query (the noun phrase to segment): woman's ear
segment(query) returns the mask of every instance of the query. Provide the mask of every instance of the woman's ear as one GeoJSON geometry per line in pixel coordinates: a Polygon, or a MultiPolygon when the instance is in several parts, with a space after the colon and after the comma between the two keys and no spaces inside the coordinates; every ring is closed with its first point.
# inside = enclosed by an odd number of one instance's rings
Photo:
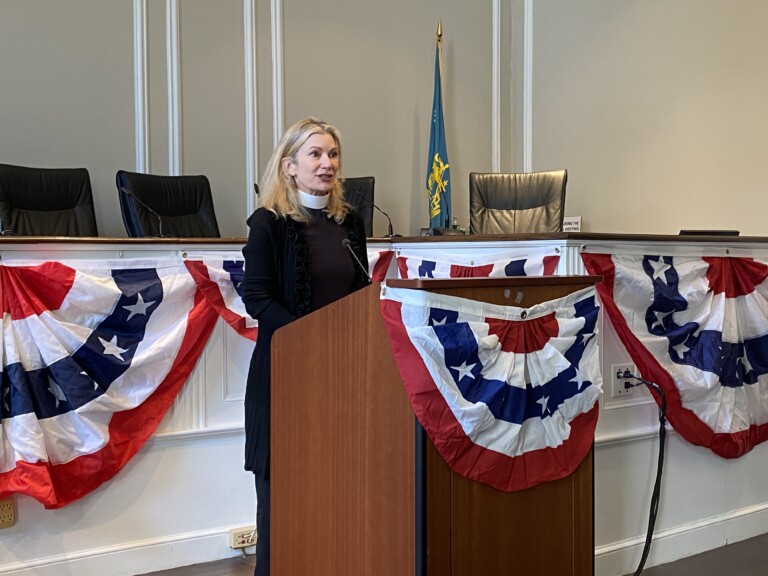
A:
{"type": "Polygon", "coordinates": [[[296,175],[295,163],[290,157],[286,157],[282,159],[282,164],[283,170],[287,175],[292,176],[296,175]]]}

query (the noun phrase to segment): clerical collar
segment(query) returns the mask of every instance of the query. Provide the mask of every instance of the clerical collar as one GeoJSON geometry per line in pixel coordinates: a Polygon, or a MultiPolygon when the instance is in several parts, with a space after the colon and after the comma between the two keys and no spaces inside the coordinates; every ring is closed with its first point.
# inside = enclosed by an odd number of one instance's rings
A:
{"type": "Polygon", "coordinates": [[[298,189],[298,197],[301,205],[307,208],[314,209],[326,209],[330,197],[330,193],[323,196],[319,196],[308,194],[298,189]]]}

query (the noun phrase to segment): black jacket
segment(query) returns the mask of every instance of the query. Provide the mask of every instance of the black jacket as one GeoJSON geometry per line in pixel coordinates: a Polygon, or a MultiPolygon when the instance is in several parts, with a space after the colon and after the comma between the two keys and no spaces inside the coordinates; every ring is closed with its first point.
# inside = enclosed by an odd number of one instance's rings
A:
{"type": "MultiPolygon", "coordinates": [[[[245,399],[245,468],[264,477],[269,477],[270,403],[270,342],[275,330],[312,311],[310,295],[310,265],[309,248],[304,231],[305,225],[288,218],[284,219],[261,207],[248,218],[249,232],[248,241],[244,248],[245,270],[242,286],[242,297],[247,313],[258,321],[258,337],[249,368],[245,399]]],[[[342,223],[355,254],[367,267],[367,252],[363,220],[352,211],[342,223]]],[[[355,263],[355,279],[353,291],[365,286],[370,282],[355,263]]]]}

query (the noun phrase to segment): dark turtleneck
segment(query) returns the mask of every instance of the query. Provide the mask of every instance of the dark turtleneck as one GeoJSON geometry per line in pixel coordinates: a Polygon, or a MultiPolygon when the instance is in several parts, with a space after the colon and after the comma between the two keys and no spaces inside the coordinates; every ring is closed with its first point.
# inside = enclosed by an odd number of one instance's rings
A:
{"type": "Polygon", "coordinates": [[[351,292],[355,279],[355,273],[354,264],[347,249],[342,244],[347,235],[343,227],[327,216],[322,210],[309,208],[313,220],[306,226],[306,236],[310,252],[311,304],[311,309],[315,310],[347,295],[351,292]]]}

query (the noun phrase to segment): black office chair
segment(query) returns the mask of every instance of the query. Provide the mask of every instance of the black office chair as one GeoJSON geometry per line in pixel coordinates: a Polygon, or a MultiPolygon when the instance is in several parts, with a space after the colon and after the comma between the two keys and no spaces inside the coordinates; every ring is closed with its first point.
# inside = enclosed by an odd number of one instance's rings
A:
{"type": "Polygon", "coordinates": [[[470,195],[470,234],[506,234],[562,231],[563,225],[567,170],[545,172],[523,173],[470,173],[469,179],[470,195]]]}
{"type": "Polygon", "coordinates": [[[122,171],[116,173],[116,182],[124,225],[129,237],[192,237],[207,238],[220,237],[209,181],[206,176],[163,176],[122,171]]]}
{"type": "Polygon", "coordinates": [[[0,164],[0,233],[27,236],[97,237],[98,233],[89,174],[86,168],[68,169],[37,168],[0,164]]]}
{"type": "Polygon", "coordinates": [[[367,177],[347,178],[343,183],[346,199],[360,215],[363,219],[365,227],[365,232],[367,237],[373,237],[374,192],[375,178],[371,176],[367,177]]]}

